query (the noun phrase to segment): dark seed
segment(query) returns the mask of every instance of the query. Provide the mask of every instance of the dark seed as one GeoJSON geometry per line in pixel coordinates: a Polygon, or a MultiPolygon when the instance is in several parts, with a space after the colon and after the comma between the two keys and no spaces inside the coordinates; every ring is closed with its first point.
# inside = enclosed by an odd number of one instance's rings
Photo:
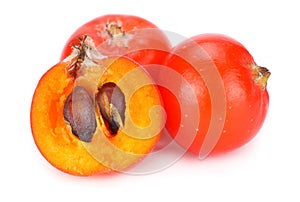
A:
{"type": "Polygon", "coordinates": [[[119,87],[114,83],[113,82],[109,82],[102,85],[102,86],[98,88],[98,92],[96,94],[96,102],[100,108],[100,112],[112,135],[115,135],[122,126],[123,128],[125,117],[125,97],[123,93],[119,87]]]}
{"type": "Polygon", "coordinates": [[[72,133],[75,135],[81,140],[85,142],[90,142],[96,129],[96,120],[94,110],[94,103],[92,98],[88,93],[85,88],[80,86],[76,86],[73,90],[71,94],[67,97],[64,107],[64,116],[65,120],[69,123],[72,129],[72,133]]]}

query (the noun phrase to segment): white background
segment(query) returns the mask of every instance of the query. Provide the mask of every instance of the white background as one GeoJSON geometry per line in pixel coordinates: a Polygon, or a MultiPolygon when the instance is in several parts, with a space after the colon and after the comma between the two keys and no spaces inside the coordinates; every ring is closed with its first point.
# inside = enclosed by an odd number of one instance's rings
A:
{"type": "Polygon", "coordinates": [[[1,59],[0,98],[1,133],[0,160],[0,201],[106,201],[252,201],[299,201],[300,173],[300,129],[300,101],[299,97],[300,53],[299,4],[295,1],[265,1],[261,0],[243,1],[233,0],[185,1],[119,1],[54,1],[13,0],[0,2],[0,55],[1,59]],[[213,32],[227,34],[244,44],[260,65],[268,67],[272,73],[268,85],[270,97],[270,106],[268,115],[263,127],[254,140],[240,149],[225,155],[200,161],[188,155],[166,170],[149,175],[135,176],[122,174],[113,176],[87,177],[76,177],[65,174],[52,167],[41,155],[35,145],[31,133],[29,116],[31,100],[36,84],[45,71],[58,62],[64,44],[73,31],[86,22],[98,16],[112,13],[137,15],[147,19],[163,29],[179,33],[187,37],[202,33],[213,32]]]}

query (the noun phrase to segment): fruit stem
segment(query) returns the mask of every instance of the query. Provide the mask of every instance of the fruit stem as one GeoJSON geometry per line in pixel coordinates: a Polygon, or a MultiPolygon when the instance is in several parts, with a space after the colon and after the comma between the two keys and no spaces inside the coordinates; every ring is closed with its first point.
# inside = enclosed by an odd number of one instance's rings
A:
{"type": "Polygon", "coordinates": [[[122,27],[117,25],[117,24],[113,22],[113,23],[106,24],[106,31],[108,35],[112,38],[116,37],[116,36],[120,35],[124,36],[125,34],[125,33],[122,29],[122,27]]]}
{"type": "Polygon", "coordinates": [[[81,67],[84,62],[92,62],[96,63],[104,57],[97,51],[93,40],[87,35],[83,35],[82,37],[78,37],[77,42],[76,44],[75,41],[73,47],[72,45],[73,50],[69,56],[64,59],[64,62],[68,62],[69,63],[66,68],[67,73],[73,78],[76,78],[81,67]]]}
{"type": "Polygon", "coordinates": [[[108,37],[108,38],[107,42],[109,46],[114,46],[128,48],[128,45],[129,41],[132,37],[132,35],[128,33],[125,32],[122,28],[122,26],[115,22],[111,22],[105,25],[105,33],[108,37]]]}
{"type": "Polygon", "coordinates": [[[268,79],[270,77],[271,73],[266,67],[262,67],[255,64],[251,64],[252,73],[253,81],[260,86],[261,86],[262,90],[264,90],[266,88],[268,79]]]}

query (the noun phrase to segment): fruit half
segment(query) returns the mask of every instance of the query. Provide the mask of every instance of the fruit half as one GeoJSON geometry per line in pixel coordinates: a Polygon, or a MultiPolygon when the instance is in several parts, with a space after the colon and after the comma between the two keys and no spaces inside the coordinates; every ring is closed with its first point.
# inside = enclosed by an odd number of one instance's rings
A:
{"type": "Polygon", "coordinates": [[[160,137],[164,122],[164,117],[161,99],[156,86],[150,77],[141,66],[126,57],[102,57],[94,48],[93,41],[87,36],[83,36],[78,44],[73,46],[73,52],[65,59],[46,72],[40,80],[33,95],[31,110],[31,123],[32,133],[36,144],[43,156],[56,168],[70,174],[84,176],[100,173],[110,173],[114,171],[122,172],[134,165],[153,149],[160,137]]]}

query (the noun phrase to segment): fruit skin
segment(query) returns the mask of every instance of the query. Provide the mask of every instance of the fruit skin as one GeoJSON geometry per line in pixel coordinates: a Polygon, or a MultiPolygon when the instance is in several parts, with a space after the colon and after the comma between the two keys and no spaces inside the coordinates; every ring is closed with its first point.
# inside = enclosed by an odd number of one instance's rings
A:
{"type": "MultiPolygon", "coordinates": [[[[268,110],[269,102],[269,96],[266,87],[266,82],[271,73],[265,68],[257,66],[253,58],[243,45],[234,39],[224,35],[218,34],[201,34],[191,38],[174,47],[171,54],[167,57],[165,65],[181,74],[184,79],[186,79],[194,91],[198,102],[200,121],[197,128],[190,128],[187,136],[193,134],[191,131],[197,130],[195,138],[191,145],[187,145],[178,140],[181,145],[193,153],[199,155],[209,128],[215,124],[211,119],[213,111],[212,103],[223,101],[213,100],[210,94],[208,86],[201,72],[202,65],[206,63],[213,63],[217,69],[224,88],[225,118],[223,129],[220,134],[214,134],[220,136],[210,155],[218,154],[230,151],[240,147],[250,141],[256,135],[263,124],[268,110]],[[201,50],[204,52],[197,55],[196,50],[201,50]],[[195,63],[197,67],[190,65],[195,63]],[[195,71],[196,67],[200,71],[195,71]]],[[[167,116],[166,126],[171,135],[175,137],[180,127],[180,117],[184,116],[180,111],[180,107],[176,103],[168,91],[161,91],[166,108],[167,116]]],[[[192,102],[187,98],[179,96],[182,102],[192,102]]],[[[182,86],[179,89],[187,89],[182,86]]],[[[178,94],[182,93],[179,90],[178,94]]]]}
{"type": "MultiPolygon", "coordinates": [[[[62,171],[73,175],[86,176],[97,174],[113,173],[115,171],[120,171],[128,168],[142,159],[145,154],[149,153],[155,145],[159,139],[161,131],[157,130],[157,134],[152,134],[148,132],[151,136],[140,139],[133,136],[136,134],[127,134],[122,131],[108,139],[117,149],[120,155],[111,157],[109,154],[115,151],[107,151],[105,159],[107,164],[103,164],[97,160],[94,155],[98,155],[98,145],[92,142],[91,144],[82,142],[73,134],[69,124],[64,119],[63,112],[64,104],[68,96],[78,83],[86,87],[90,93],[93,90],[90,84],[99,81],[91,79],[81,78],[74,80],[66,71],[67,67],[74,61],[70,59],[61,62],[54,66],[43,75],[36,88],[32,101],[30,118],[31,120],[31,128],[35,143],[42,154],[52,165],[62,171]],[[105,165],[112,165],[120,163],[119,170],[112,169],[105,165]],[[122,159],[128,152],[133,154],[131,159],[122,159]],[[115,160],[123,161],[125,162],[111,162],[115,160]]],[[[150,121],[148,117],[149,110],[154,106],[161,104],[159,93],[156,87],[150,84],[138,89],[130,98],[127,105],[128,109],[126,113],[130,114],[133,122],[142,129],[149,125],[150,121]]],[[[136,79],[136,85],[141,77],[145,82],[145,78],[151,79],[148,75],[138,64],[127,58],[110,58],[101,59],[101,64],[108,68],[104,72],[99,82],[107,82],[110,81],[118,83],[121,78],[133,69],[137,69],[140,74],[136,79]]],[[[157,114],[158,127],[162,128],[160,121],[160,114],[157,114]]],[[[104,130],[102,125],[98,123],[97,131],[104,130]]],[[[94,68],[89,68],[88,71],[95,72],[94,68]]],[[[92,63],[89,60],[88,64],[92,63]]],[[[122,87],[125,93],[124,86],[122,87]]]]}
{"type": "Polygon", "coordinates": [[[140,64],[161,64],[164,55],[154,50],[161,50],[168,51],[171,49],[171,45],[168,39],[162,31],[155,25],[147,20],[137,16],[117,14],[112,14],[110,15],[104,15],[96,18],[79,27],[71,36],[68,40],[62,52],[61,59],[63,59],[71,53],[72,49],[72,44],[76,41],[78,37],[86,34],[87,35],[92,38],[98,51],[105,56],[117,56],[124,55],[132,59],[140,64]]]}

